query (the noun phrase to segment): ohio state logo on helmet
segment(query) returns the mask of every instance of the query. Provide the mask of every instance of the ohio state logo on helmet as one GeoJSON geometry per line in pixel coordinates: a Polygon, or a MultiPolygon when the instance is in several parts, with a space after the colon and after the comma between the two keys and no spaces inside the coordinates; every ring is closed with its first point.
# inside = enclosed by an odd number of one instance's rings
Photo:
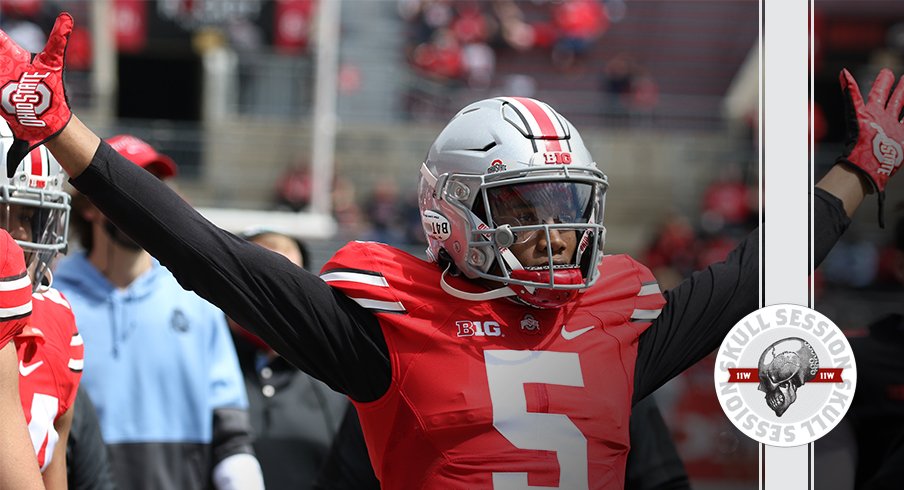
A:
{"type": "Polygon", "coordinates": [[[795,305],[773,305],[759,310],[745,317],[729,332],[718,351],[714,379],[718,398],[723,409],[731,421],[741,432],[763,444],[786,447],[802,445],[812,442],[829,432],[842,418],[850,406],[856,388],[856,366],[851,348],[841,331],[826,317],[811,309],[795,305]]]}
{"type": "Polygon", "coordinates": [[[30,127],[45,127],[46,123],[39,118],[50,108],[52,97],[52,91],[46,84],[44,80],[49,76],[51,72],[39,73],[32,73],[24,72],[17,81],[7,83],[0,91],[0,105],[5,112],[10,115],[15,115],[19,124],[30,127]]]}

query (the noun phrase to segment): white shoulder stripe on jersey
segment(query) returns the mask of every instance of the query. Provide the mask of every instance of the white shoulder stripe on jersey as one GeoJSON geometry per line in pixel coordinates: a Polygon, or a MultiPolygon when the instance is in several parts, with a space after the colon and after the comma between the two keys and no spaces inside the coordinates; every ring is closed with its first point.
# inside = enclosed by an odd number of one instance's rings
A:
{"type": "Polygon", "coordinates": [[[84,366],[84,360],[82,359],[72,359],[70,358],[68,365],[69,368],[74,371],[82,371],[84,366]]]}
{"type": "Polygon", "coordinates": [[[351,272],[343,271],[338,272],[328,272],[319,277],[326,282],[340,281],[357,283],[381,287],[390,287],[384,277],[375,275],[351,272]]]}
{"type": "Polygon", "coordinates": [[[0,281],[0,291],[12,291],[21,289],[26,288],[31,289],[31,281],[29,275],[25,275],[19,278],[11,280],[4,280],[0,281]]]}
{"type": "Polygon", "coordinates": [[[653,320],[657,318],[661,313],[662,309],[651,310],[635,309],[631,315],[631,321],[646,320],[653,320]]]}
{"type": "Polygon", "coordinates": [[[395,302],[381,301],[364,298],[359,298],[349,297],[354,301],[364,308],[371,310],[379,310],[395,312],[406,312],[404,306],[399,302],[395,302]]]}
{"type": "Polygon", "coordinates": [[[556,133],[555,135],[549,135],[541,128],[540,124],[529,109],[520,101],[511,97],[499,97],[504,101],[511,104],[526,120],[532,135],[537,136],[556,136],[560,138],[564,138],[566,133],[563,128],[561,121],[550,110],[547,105],[541,102],[535,100],[535,105],[546,114],[547,118],[551,121],[552,126],[556,133]]]}
{"type": "Polygon", "coordinates": [[[661,293],[660,287],[659,287],[658,283],[649,283],[647,284],[643,284],[637,296],[645,296],[657,294],[661,293]]]}
{"type": "Polygon", "coordinates": [[[67,309],[71,309],[71,307],[67,300],[63,298],[62,294],[57,290],[53,288],[48,288],[39,293],[35,293],[34,297],[41,300],[47,299],[53,302],[63,306],[67,308],[67,309]]]}
{"type": "Polygon", "coordinates": [[[22,305],[16,307],[4,308],[0,308],[0,320],[24,315],[32,311],[32,305],[31,301],[29,301],[22,305]]]}
{"type": "Polygon", "coordinates": [[[75,347],[83,345],[83,340],[79,333],[77,333],[72,336],[70,343],[70,346],[75,347]]]}

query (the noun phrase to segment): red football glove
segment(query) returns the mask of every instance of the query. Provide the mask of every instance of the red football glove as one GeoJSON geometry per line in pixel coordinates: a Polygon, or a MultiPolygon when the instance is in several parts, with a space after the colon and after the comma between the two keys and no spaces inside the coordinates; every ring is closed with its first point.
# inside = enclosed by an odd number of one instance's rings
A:
{"type": "Polygon", "coordinates": [[[898,84],[889,98],[889,94],[895,81],[895,75],[888,69],[882,69],[874,82],[865,105],[856,81],[847,70],[843,69],[839,77],[845,100],[845,119],[847,134],[847,139],[843,153],[836,161],[847,164],[861,171],[868,179],[878,193],[879,205],[879,225],[884,228],[884,215],[883,211],[886,185],[889,179],[901,165],[904,154],[902,147],[904,140],[904,126],[901,122],[901,111],[904,104],[904,80],[898,84]]]}
{"type": "Polygon", "coordinates": [[[71,115],[63,80],[63,71],[66,48],[73,24],[72,17],[67,13],[61,13],[57,19],[43,51],[35,56],[25,50],[0,30],[0,114],[8,123],[15,137],[14,142],[7,152],[7,173],[10,178],[18,165],[30,150],[58,134],[69,122],[71,115]]]}

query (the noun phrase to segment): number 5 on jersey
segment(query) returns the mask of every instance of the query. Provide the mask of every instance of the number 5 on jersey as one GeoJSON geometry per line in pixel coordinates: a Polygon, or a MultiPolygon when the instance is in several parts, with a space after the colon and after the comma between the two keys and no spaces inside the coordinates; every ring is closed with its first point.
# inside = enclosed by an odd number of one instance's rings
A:
{"type": "MultiPolygon", "coordinates": [[[[521,449],[555,451],[560,469],[559,489],[588,489],[588,467],[587,440],[578,428],[567,415],[550,413],[528,413],[524,384],[529,383],[538,383],[580,387],[584,386],[578,353],[537,351],[488,350],[484,354],[493,413],[494,427],[515,446],[521,449]]],[[[535,488],[528,485],[527,473],[508,473],[498,472],[493,474],[493,487],[497,490],[509,490],[535,488]]]]}

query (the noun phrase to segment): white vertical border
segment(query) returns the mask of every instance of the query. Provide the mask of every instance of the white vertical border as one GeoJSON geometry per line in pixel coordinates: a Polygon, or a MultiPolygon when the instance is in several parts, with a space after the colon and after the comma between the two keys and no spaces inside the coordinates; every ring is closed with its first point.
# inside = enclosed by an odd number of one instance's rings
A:
{"type": "MultiPolygon", "coordinates": [[[[808,134],[809,155],[809,178],[811,190],[809,200],[809,234],[808,238],[809,262],[809,275],[807,284],[809,290],[809,308],[815,308],[815,279],[814,275],[815,269],[815,245],[814,241],[815,233],[815,222],[813,189],[815,185],[815,137],[814,133],[815,125],[814,109],[815,105],[815,0],[809,0],[808,40],[809,56],[809,89],[808,104],[809,126],[810,130],[808,134]]],[[[810,444],[812,453],[812,444],[810,444]]]]}
{"type": "MultiPolygon", "coordinates": [[[[809,219],[808,240],[809,261],[808,266],[809,275],[807,283],[809,307],[815,309],[815,216],[814,209],[815,163],[815,137],[814,133],[815,125],[814,109],[815,103],[815,0],[809,0],[808,35],[808,65],[809,77],[808,110],[809,123],[808,142],[809,184],[810,190],[808,215],[809,219]]],[[[815,444],[810,442],[807,446],[808,450],[808,469],[809,483],[808,490],[813,490],[815,486],[815,444]]]]}
{"type": "MultiPolygon", "coordinates": [[[[760,305],[765,306],[780,303],[791,303],[806,306],[812,306],[812,188],[813,182],[812,145],[809,128],[812,121],[808,103],[812,96],[812,58],[810,54],[812,26],[811,10],[813,0],[760,0],[760,7],[760,176],[761,262],[760,305]]],[[[760,445],[760,490],[812,490],[812,470],[811,445],[783,448],[760,445]]]]}

